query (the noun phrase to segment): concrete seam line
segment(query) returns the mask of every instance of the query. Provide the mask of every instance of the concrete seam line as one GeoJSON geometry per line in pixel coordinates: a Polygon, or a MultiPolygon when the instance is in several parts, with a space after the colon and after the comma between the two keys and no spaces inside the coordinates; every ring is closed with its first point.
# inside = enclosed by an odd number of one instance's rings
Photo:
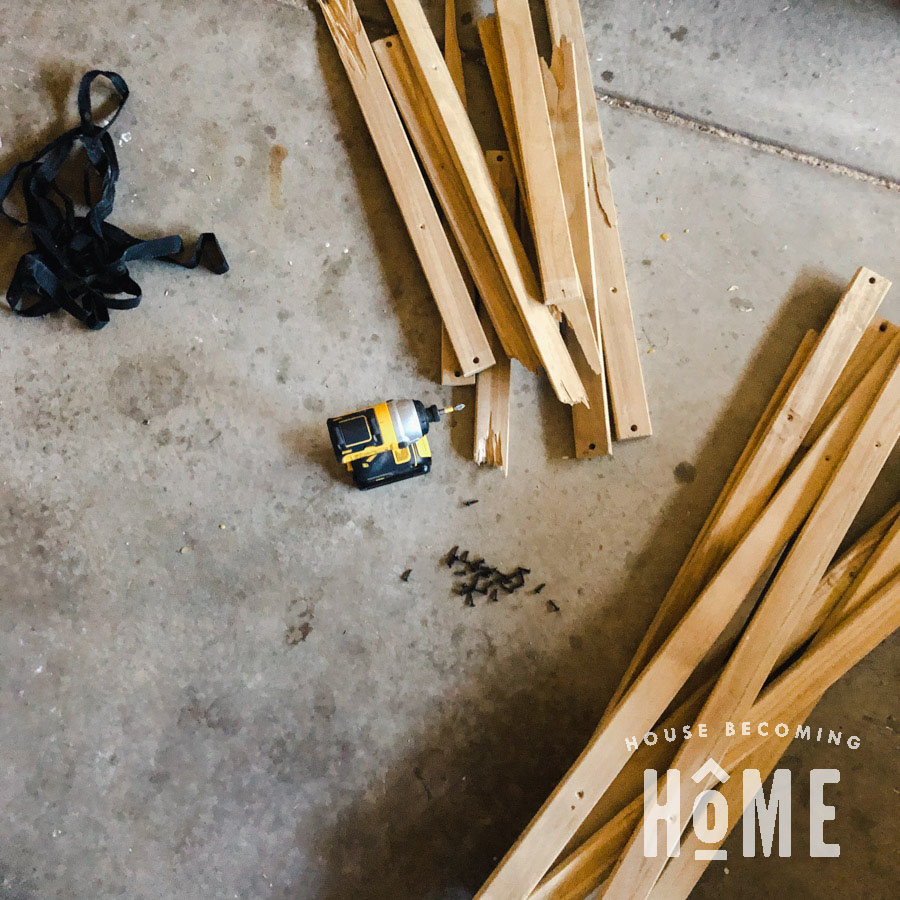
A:
{"type": "Polygon", "coordinates": [[[785,144],[662,107],[595,87],[595,94],[600,101],[613,108],[634,111],[666,123],[686,128],[693,131],[712,135],[735,144],[799,162],[859,181],[900,192],[900,182],[886,175],[876,173],[842,162],[813,154],[785,144]]]}

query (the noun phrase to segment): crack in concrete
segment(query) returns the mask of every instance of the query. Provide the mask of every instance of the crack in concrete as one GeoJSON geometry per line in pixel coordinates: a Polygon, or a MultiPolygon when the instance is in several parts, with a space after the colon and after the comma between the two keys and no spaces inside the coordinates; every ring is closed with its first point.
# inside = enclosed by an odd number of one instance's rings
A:
{"type": "Polygon", "coordinates": [[[734,144],[785,158],[900,193],[900,182],[889,176],[869,171],[862,168],[804,151],[780,142],[755,135],[626,96],[595,87],[597,99],[613,108],[636,112],[666,123],[717,137],[734,144]]]}

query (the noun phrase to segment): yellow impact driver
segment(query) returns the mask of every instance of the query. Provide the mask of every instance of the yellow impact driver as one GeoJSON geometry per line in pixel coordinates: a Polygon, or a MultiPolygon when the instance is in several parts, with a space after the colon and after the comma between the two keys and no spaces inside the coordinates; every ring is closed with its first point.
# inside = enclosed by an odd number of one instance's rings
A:
{"type": "Polygon", "coordinates": [[[345,464],[358,488],[365,490],[425,474],[431,470],[431,452],[426,435],[431,423],[440,421],[441,416],[463,409],[464,403],[440,409],[435,405],[427,407],[419,400],[393,400],[327,420],[328,430],[337,460],[345,464]]]}

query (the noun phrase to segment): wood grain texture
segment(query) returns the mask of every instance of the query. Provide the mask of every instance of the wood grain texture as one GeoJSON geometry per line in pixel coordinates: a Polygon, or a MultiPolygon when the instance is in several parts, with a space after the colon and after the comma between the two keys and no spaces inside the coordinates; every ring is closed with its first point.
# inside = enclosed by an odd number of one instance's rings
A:
{"type": "Polygon", "coordinates": [[[624,741],[651,729],[716,641],[744,599],[808,516],[835,470],[868,407],[862,394],[852,397],[782,485],[719,570],[712,577],[648,665],[643,669],[606,721],[485,884],[479,898],[527,895],[550,867],[632,755],[624,741]]]}
{"type": "MultiPolygon", "coordinates": [[[[769,587],[700,713],[698,720],[706,723],[713,738],[701,747],[686,741],[674,760],[673,768],[688,773],[696,772],[708,757],[718,759],[726,752],[725,721],[744,721],[791,634],[793,615],[807,603],[900,435],[900,364],[895,363],[888,379],[869,410],[769,587]]],[[[643,828],[636,830],[606,885],[604,896],[608,900],[624,900],[649,894],[666,861],[643,855],[643,828]]],[[[695,800],[708,783],[682,783],[680,798],[683,824],[687,825],[695,800]]],[[[659,795],[664,795],[667,777],[663,777],[659,795]]]]}
{"type": "Polygon", "coordinates": [[[550,67],[541,59],[546,95],[574,255],[583,293],[593,320],[598,316],[595,261],[590,212],[590,186],[592,179],[585,147],[582,110],[574,45],[566,38],[553,48],[550,67]]]}
{"type": "MultiPolygon", "coordinates": [[[[579,833],[532,896],[541,900],[582,900],[608,875],[639,819],[643,803],[643,773],[646,768],[662,772],[670,767],[679,746],[661,741],[652,746],[642,743],[585,823],[586,830],[579,833]],[[628,811],[627,819],[632,825],[623,836],[622,811],[628,811]]],[[[877,569],[868,584],[857,580],[875,551],[892,529],[898,529],[899,503],[862,536],[855,544],[830,566],[804,612],[805,629],[794,633],[778,664],[782,664],[813,637],[822,622],[821,610],[831,610],[852,584],[857,591],[861,585],[868,596],[872,584],[879,588],[883,582],[877,569]]],[[[683,726],[692,726],[714,684],[714,679],[653,728],[658,733],[674,728],[680,733],[683,726]]],[[[796,669],[791,681],[782,682],[780,697],[766,690],[749,714],[749,721],[776,721],[781,714],[780,708],[773,711],[772,703],[783,703],[783,697],[793,692],[798,673],[796,669]]],[[[831,671],[832,680],[836,680],[843,672],[831,671]]],[[[819,658],[827,671],[831,661],[819,658]]],[[[847,606],[845,614],[853,610],[855,606],[847,606]]],[[[744,744],[743,753],[752,751],[744,744]]],[[[813,660],[812,665],[818,667],[820,662],[813,660]]]]}
{"type": "Polygon", "coordinates": [[[587,397],[556,323],[546,306],[542,303],[538,282],[509,216],[504,209],[488,172],[479,143],[418,0],[388,0],[388,5],[403,42],[423,96],[430,107],[443,139],[471,202],[477,218],[530,338],[558,398],[565,403],[587,402],[587,397]]]}
{"type": "MultiPolygon", "coordinates": [[[[808,719],[824,692],[867,654],[900,627],[900,529],[895,528],[875,553],[868,572],[862,573],[838,604],[839,615],[823,628],[816,643],[770,687],[754,705],[750,714],[752,722],[784,722],[791,727],[784,738],[772,733],[766,738],[755,733],[731,746],[723,761],[723,768],[730,773],[749,768],[757,768],[764,783],[792,742],[795,727],[808,719]]],[[[680,858],[669,861],[649,896],[653,900],[686,900],[709,863],[695,858],[695,851],[701,846],[692,829],[682,841],[680,858]]],[[[744,809],[741,779],[733,778],[720,787],[730,810],[744,809]]],[[[739,818],[732,816],[725,838],[739,818]]],[[[707,849],[717,849],[724,841],[713,845],[702,845],[707,849]]]]}
{"type": "Polygon", "coordinates": [[[532,371],[537,371],[540,363],[482,231],[429,108],[421,100],[418,83],[402,44],[394,35],[374,42],[373,47],[405,124],[471,274],[506,355],[515,358],[532,371]]]}
{"type": "MultiPolygon", "coordinates": [[[[496,16],[491,15],[478,20],[477,25],[488,71],[512,162],[521,194],[524,200],[525,190],[525,181],[517,136],[508,80],[496,16]]],[[[525,206],[524,201],[522,207],[524,212],[525,206]]]]}
{"type": "Polygon", "coordinates": [[[862,267],[855,275],[831,316],[814,349],[771,416],[768,426],[742,464],[740,474],[722,494],[654,618],[610,703],[613,707],[634,675],[654,653],[699,590],[728,554],[765,505],[835,385],[890,286],[891,282],[862,267]]]}
{"type": "Polygon", "coordinates": [[[876,318],[869,325],[864,332],[856,348],[842,371],[840,376],[802,442],[800,448],[806,448],[813,443],[844,401],[869,370],[875,361],[900,330],[897,326],[887,320],[876,318]]]}
{"type": "Polygon", "coordinates": [[[571,355],[586,391],[590,406],[578,405],[572,407],[572,419],[575,451],[576,457],[581,459],[612,454],[612,434],[605,366],[601,366],[600,372],[595,372],[584,357],[581,343],[568,328],[564,334],[571,355]]]}
{"type": "Polygon", "coordinates": [[[732,470],[709,515],[649,627],[610,700],[599,727],[603,726],[638,671],[661,643],[666,629],[672,626],[691,600],[690,593],[702,580],[693,570],[695,563],[694,558],[705,551],[704,545],[719,520],[723,507],[728,503],[742,474],[757,452],[765,436],[771,431],[774,419],[784,400],[809,358],[818,340],[819,334],[811,329],[805,335],[732,470]]]}
{"type": "Polygon", "coordinates": [[[445,0],[444,31],[444,55],[450,75],[458,91],[463,107],[467,106],[466,88],[464,75],[462,54],[458,38],[455,0],[445,0]]]}
{"type": "MultiPolygon", "coordinates": [[[[863,599],[841,623],[824,648],[819,648],[805,656],[767,689],[748,715],[751,722],[788,723],[791,727],[787,738],[781,739],[771,731],[767,739],[754,732],[750,737],[736,736],[722,760],[722,767],[732,774],[740,768],[759,768],[763,782],[793,738],[795,726],[807,719],[821,694],[900,626],[900,576],[896,573],[876,593],[863,599]],[[792,698],[816,696],[800,714],[792,698]]],[[[529,896],[529,900],[583,900],[605,881],[626,845],[631,833],[640,820],[643,807],[642,784],[628,801],[575,852],[556,865],[529,896]]],[[[700,843],[692,830],[682,842],[681,857],[670,861],[649,896],[655,900],[674,900],[687,897],[707,864],[694,858],[695,848],[712,846],[700,843]]],[[[725,794],[730,810],[742,808],[741,779],[733,779],[718,788],[725,794]],[[729,785],[738,787],[737,794],[727,792],[729,785]]],[[[649,766],[662,772],[669,763],[649,766]]]]}
{"type": "Polygon", "coordinates": [[[590,66],[590,62],[578,0],[545,0],[552,41],[556,46],[564,39],[571,41],[574,48],[586,153],[591,181],[589,197],[597,283],[597,294],[611,405],[616,437],[621,440],[651,435],[652,430],[630,300],[616,214],[590,66]]]}
{"type": "Polygon", "coordinates": [[[435,300],[465,374],[473,374],[494,364],[494,358],[421,171],[367,38],[354,3],[350,0],[328,0],[320,5],[366,122],[435,300]]]}
{"type": "Polygon", "coordinates": [[[527,0],[496,0],[496,13],[525,184],[526,207],[537,254],[544,302],[564,309],[567,304],[585,304],[568,227],[568,220],[533,25],[527,0]]]}
{"type": "MultiPolygon", "coordinates": [[[[444,31],[444,54],[450,74],[465,107],[467,104],[466,90],[461,49],[458,40],[455,0],[445,0],[444,31]]],[[[470,386],[475,384],[474,376],[464,376],[445,325],[441,326],[441,384],[445,386],[470,386]]],[[[461,265],[464,277],[469,274],[461,265]]],[[[470,288],[470,293],[474,296],[471,285],[467,284],[470,288]]],[[[456,248],[457,259],[461,252],[456,248]]],[[[493,346],[488,335],[489,343],[493,346]]]]}
{"type": "Polygon", "coordinates": [[[566,342],[589,399],[589,407],[579,405],[572,408],[574,445],[577,459],[612,454],[612,433],[605,363],[601,349],[601,327],[599,314],[589,200],[590,179],[585,154],[583,128],[574,47],[567,39],[554,48],[551,67],[543,66],[545,88],[576,261],[586,304],[577,310],[564,310],[572,330],[565,331],[566,342]]]}
{"type": "MultiPolygon", "coordinates": [[[[565,211],[569,228],[586,230],[586,238],[590,239],[587,200],[587,172],[583,146],[579,101],[573,52],[571,43],[565,42],[554,50],[552,67],[548,67],[544,61],[540,62],[555,152],[559,169],[565,211]]],[[[576,257],[576,270],[583,289],[579,297],[558,307],[580,345],[583,357],[595,374],[606,374],[598,340],[599,328],[596,299],[593,289],[593,272],[592,253],[579,262],[576,257]],[[585,281],[591,290],[590,294],[584,290],[585,281]]],[[[581,234],[579,246],[583,247],[585,234],[581,234]]]]}
{"type": "MultiPolygon", "coordinates": [[[[498,344],[493,346],[496,361],[495,365],[477,376],[476,386],[473,458],[477,464],[501,468],[505,477],[508,473],[510,449],[510,410],[511,364],[498,344]]],[[[517,184],[509,153],[505,150],[485,151],[485,157],[490,173],[511,216],[515,216],[517,201],[517,184]]],[[[490,342],[493,332],[489,321],[482,320],[490,342]]]]}

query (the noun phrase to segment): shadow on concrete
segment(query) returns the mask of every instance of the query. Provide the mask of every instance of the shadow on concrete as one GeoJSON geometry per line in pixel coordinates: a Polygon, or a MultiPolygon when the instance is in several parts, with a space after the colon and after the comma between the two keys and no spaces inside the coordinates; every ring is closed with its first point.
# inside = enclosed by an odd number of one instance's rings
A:
{"type": "MultiPolygon", "coordinates": [[[[542,654],[529,644],[499,666],[493,642],[487,641],[480,671],[460,694],[447,701],[410,741],[411,749],[365,794],[340,813],[336,825],[318,839],[315,848],[326,882],[319,895],[324,900],[364,897],[380,900],[445,900],[472,896],[586,744],[622,671],[696,535],[682,526],[692,520],[691,509],[709,510],[807,328],[822,328],[844,287],[826,274],[807,270],[798,277],[777,318],[723,410],[696,462],[698,471],[717,473],[715,477],[682,485],[658,515],[652,535],[632,565],[629,583],[612,597],[598,597],[596,605],[584,615],[565,655],[542,654]]],[[[894,465],[892,490],[882,489],[866,513],[867,524],[896,497],[898,473],[894,465]]]]}

